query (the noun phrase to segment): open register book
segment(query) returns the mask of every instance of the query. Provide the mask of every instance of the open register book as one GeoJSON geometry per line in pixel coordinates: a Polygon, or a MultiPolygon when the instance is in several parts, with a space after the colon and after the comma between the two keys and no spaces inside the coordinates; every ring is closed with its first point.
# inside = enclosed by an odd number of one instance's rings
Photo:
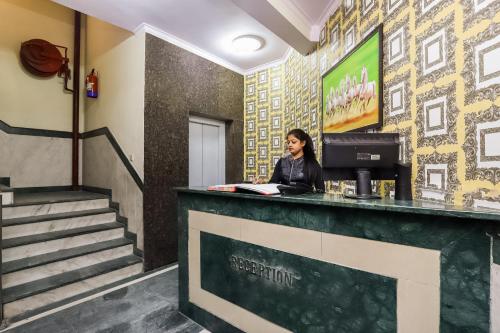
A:
{"type": "Polygon", "coordinates": [[[235,184],[217,185],[209,186],[207,190],[212,191],[237,192],[243,192],[260,194],[267,195],[279,194],[280,193],[277,187],[280,184],[251,184],[243,183],[241,184],[235,184]]]}

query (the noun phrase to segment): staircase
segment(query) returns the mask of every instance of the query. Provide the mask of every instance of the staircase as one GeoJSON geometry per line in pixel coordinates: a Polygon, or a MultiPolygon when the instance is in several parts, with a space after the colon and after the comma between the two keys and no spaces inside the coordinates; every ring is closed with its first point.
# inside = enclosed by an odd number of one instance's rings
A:
{"type": "Polygon", "coordinates": [[[117,211],[110,207],[110,198],[105,195],[87,192],[66,192],[29,193],[15,193],[15,204],[3,206],[2,213],[2,295],[4,318],[12,320],[24,318],[60,305],[69,300],[73,300],[94,290],[104,288],[142,272],[143,268],[142,258],[134,254],[134,242],[125,237],[125,224],[119,222],[117,211]]]}

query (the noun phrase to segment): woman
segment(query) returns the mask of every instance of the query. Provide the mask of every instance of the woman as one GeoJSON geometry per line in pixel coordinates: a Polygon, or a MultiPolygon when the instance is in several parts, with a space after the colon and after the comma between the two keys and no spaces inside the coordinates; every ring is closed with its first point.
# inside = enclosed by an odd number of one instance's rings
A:
{"type": "Polygon", "coordinates": [[[317,161],[311,137],[301,129],[293,129],[287,133],[287,144],[290,155],[282,158],[276,164],[270,183],[288,184],[291,182],[299,182],[314,186],[316,192],[325,192],[325,187],[321,167],[317,161]]]}

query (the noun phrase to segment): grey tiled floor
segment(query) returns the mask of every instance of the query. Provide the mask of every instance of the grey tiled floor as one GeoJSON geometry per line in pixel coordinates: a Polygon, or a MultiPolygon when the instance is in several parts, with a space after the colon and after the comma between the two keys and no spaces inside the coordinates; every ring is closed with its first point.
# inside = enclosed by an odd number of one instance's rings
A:
{"type": "Polygon", "coordinates": [[[44,332],[57,333],[93,332],[98,333],[152,333],[163,332],[174,333],[178,332],[195,333],[203,332],[203,328],[178,312],[178,273],[177,268],[148,279],[101,296],[97,298],[6,331],[10,333],[40,333],[44,332]]]}

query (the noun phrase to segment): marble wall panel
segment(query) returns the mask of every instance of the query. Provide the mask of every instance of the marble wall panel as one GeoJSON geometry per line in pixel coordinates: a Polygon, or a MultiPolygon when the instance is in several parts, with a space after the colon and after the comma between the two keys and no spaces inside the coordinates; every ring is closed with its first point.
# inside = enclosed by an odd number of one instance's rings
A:
{"type": "Polygon", "coordinates": [[[137,235],[137,246],[140,250],[144,250],[143,223],[143,194],[105,135],[101,135],[94,137],[83,139],[83,186],[97,187],[112,190],[112,200],[120,204],[120,214],[128,219],[128,231],[137,235]]]}
{"type": "Polygon", "coordinates": [[[0,177],[10,177],[8,176],[10,173],[11,169],[10,167],[11,163],[11,159],[7,157],[11,156],[10,135],[2,131],[0,131],[0,177]]]}
{"type": "Polygon", "coordinates": [[[9,134],[0,130],[0,177],[10,177],[10,186],[15,188],[26,187],[70,186],[72,182],[72,139],[64,138],[9,134]]]}

